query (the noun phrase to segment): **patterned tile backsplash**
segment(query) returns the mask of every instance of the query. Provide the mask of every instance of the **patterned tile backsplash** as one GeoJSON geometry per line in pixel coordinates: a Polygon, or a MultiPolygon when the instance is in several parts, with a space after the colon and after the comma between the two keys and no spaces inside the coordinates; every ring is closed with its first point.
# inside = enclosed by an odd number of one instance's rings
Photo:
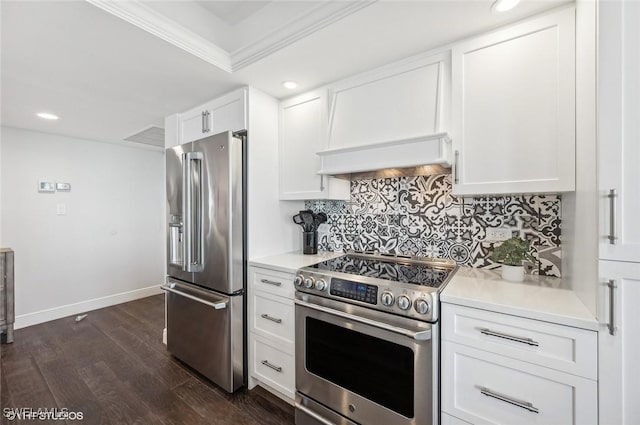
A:
{"type": "Polygon", "coordinates": [[[453,259],[460,265],[490,269],[500,267],[488,258],[493,248],[494,243],[488,231],[496,228],[507,229],[514,236],[519,236],[531,242],[531,254],[537,259],[536,264],[526,264],[529,273],[561,277],[561,197],[553,195],[538,195],[459,198],[451,195],[451,174],[438,175],[351,181],[351,201],[306,201],[306,208],[327,213],[329,233],[320,235],[319,248],[330,251],[341,251],[347,249],[364,250],[453,259]]]}

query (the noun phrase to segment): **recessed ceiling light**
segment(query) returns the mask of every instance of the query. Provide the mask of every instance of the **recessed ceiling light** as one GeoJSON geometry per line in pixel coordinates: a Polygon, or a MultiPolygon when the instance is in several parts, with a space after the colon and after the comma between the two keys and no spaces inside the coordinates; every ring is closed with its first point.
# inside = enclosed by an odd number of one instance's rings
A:
{"type": "Polygon", "coordinates": [[[294,81],[285,81],[282,84],[285,88],[289,89],[293,89],[297,88],[298,84],[294,81]]]}
{"type": "Polygon", "coordinates": [[[496,0],[493,4],[491,8],[492,12],[505,12],[514,8],[520,1],[521,0],[496,0]]]}
{"type": "Polygon", "coordinates": [[[39,117],[48,120],[58,120],[59,118],[58,116],[50,113],[43,112],[35,114],[39,117]]]}

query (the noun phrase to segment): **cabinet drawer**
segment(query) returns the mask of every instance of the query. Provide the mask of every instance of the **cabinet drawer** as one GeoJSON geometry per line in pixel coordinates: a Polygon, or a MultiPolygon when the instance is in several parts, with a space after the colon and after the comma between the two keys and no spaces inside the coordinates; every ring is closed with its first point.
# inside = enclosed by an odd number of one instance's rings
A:
{"type": "Polygon", "coordinates": [[[295,290],[294,287],[294,274],[275,271],[261,268],[251,267],[250,269],[250,284],[253,290],[260,291],[288,298],[293,299],[295,290]]]}
{"type": "Polygon", "coordinates": [[[451,341],[521,360],[592,379],[597,379],[597,336],[596,332],[483,310],[453,305],[444,303],[442,307],[442,339],[451,341]]]}
{"type": "Polygon", "coordinates": [[[268,343],[266,339],[252,333],[250,338],[251,360],[251,374],[254,378],[276,390],[292,399],[295,397],[295,361],[293,355],[279,350],[268,343]]]}
{"type": "Polygon", "coordinates": [[[274,341],[277,339],[279,344],[286,344],[293,351],[294,332],[295,328],[294,323],[294,304],[292,300],[256,291],[252,295],[252,302],[253,306],[251,319],[252,331],[260,334],[274,341]]]}
{"type": "Polygon", "coordinates": [[[485,424],[586,425],[597,424],[597,385],[595,381],[556,371],[450,342],[444,341],[442,347],[443,370],[442,383],[442,410],[462,420],[478,425],[485,424]]]}

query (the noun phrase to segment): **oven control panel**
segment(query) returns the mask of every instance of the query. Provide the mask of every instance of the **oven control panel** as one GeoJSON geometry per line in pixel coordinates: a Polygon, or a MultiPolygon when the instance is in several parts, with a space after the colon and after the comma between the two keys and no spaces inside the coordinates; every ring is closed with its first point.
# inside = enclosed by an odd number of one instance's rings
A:
{"type": "Polygon", "coordinates": [[[304,270],[297,273],[293,282],[296,290],[329,298],[342,300],[395,314],[425,321],[437,321],[439,314],[439,304],[437,291],[429,291],[425,288],[417,285],[398,282],[384,282],[373,284],[363,282],[325,274],[310,272],[304,270]]]}
{"type": "Polygon", "coordinates": [[[332,278],[331,281],[330,294],[336,296],[366,303],[376,305],[378,296],[378,287],[374,285],[370,285],[337,278],[332,278]]]}

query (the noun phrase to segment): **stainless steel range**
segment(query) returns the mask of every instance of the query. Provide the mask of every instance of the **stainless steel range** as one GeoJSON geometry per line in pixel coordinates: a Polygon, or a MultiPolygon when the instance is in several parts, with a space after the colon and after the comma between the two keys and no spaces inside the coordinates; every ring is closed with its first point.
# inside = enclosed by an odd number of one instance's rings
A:
{"type": "Polygon", "coordinates": [[[296,288],[296,424],[426,425],[439,424],[439,294],[456,270],[455,261],[426,259],[349,252],[343,256],[298,270],[294,284],[296,288]]]}

